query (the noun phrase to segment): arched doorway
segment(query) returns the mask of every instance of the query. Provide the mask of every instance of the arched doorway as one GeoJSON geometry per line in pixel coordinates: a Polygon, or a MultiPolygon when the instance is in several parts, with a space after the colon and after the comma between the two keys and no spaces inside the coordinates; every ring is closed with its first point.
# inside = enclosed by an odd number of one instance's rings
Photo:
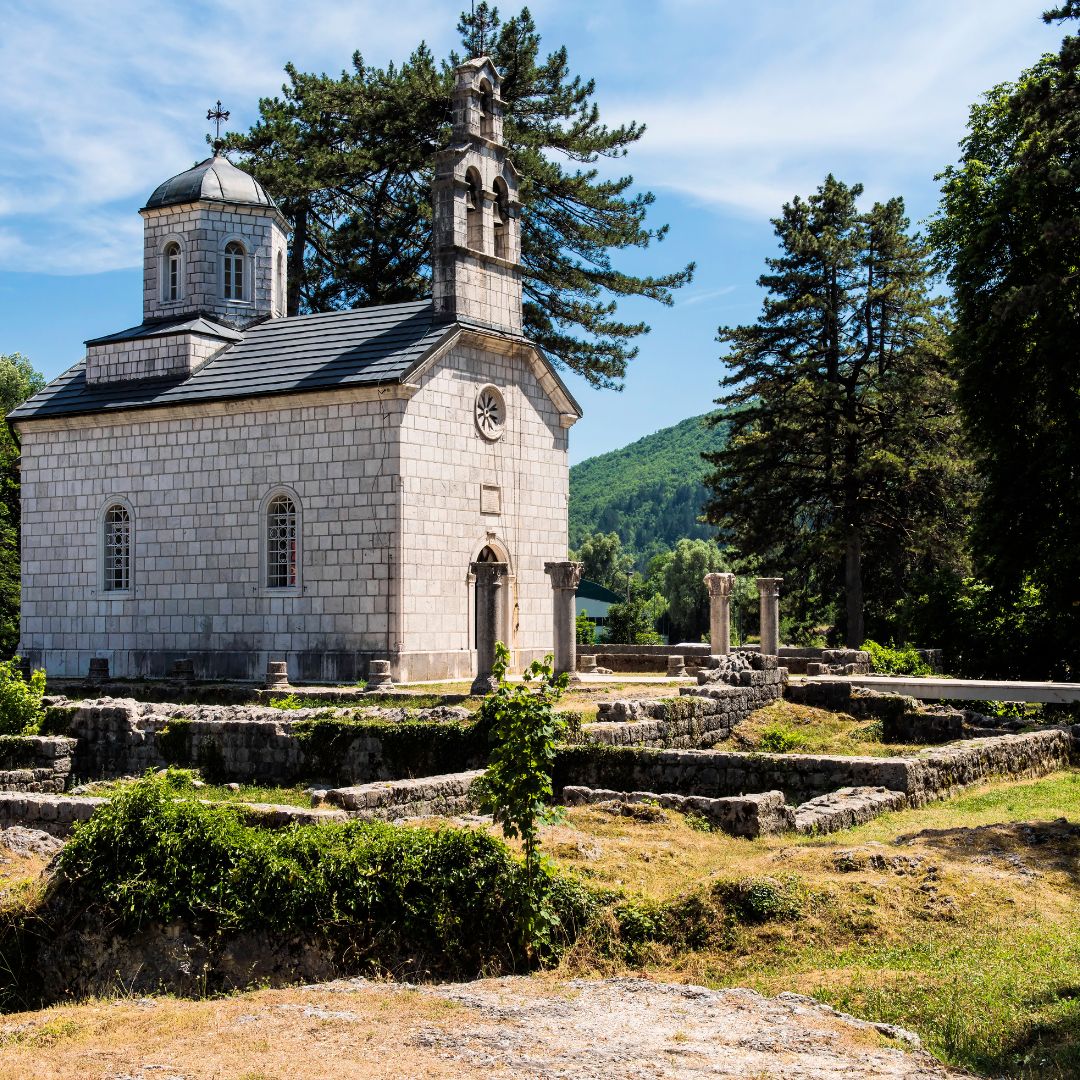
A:
{"type": "Polygon", "coordinates": [[[470,649],[473,653],[473,669],[479,677],[490,668],[495,640],[502,641],[511,651],[511,667],[516,649],[516,581],[509,553],[501,543],[489,535],[468,567],[470,649]]]}

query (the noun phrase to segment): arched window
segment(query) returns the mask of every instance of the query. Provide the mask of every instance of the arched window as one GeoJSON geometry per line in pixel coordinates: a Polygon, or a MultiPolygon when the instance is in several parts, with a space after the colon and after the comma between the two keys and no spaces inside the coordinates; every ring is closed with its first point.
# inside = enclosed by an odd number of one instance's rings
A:
{"type": "Polygon", "coordinates": [[[483,138],[494,139],[493,108],[493,96],[491,84],[485,79],[480,82],[480,96],[479,100],[480,118],[480,133],[483,138]]]}
{"type": "Polygon", "coordinates": [[[276,274],[275,283],[277,299],[277,306],[279,311],[284,312],[286,307],[285,285],[284,254],[279,252],[276,259],[276,274]]]}
{"type": "Polygon", "coordinates": [[[106,592],[125,592],[131,589],[131,541],[132,537],[131,518],[128,508],[120,503],[113,503],[106,509],[103,519],[103,587],[106,592]]]}
{"type": "Polygon", "coordinates": [[[223,258],[223,294],[225,299],[240,301],[245,300],[245,270],[246,254],[243,245],[237,241],[230,241],[226,246],[223,258]]]}
{"type": "Polygon", "coordinates": [[[478,171],[471,167],[466,174],[466,180],[468,187],[466,198],[467,218],[467,246],[475,250],[483,251],[483,196],[482,183],[478,171]]]}
{"type": "Polygon", "coordinates": [[[504,259],[509,259],[509,238],[510,216],[509,194],[507,186],[500,176],[494,180],[495,202],[494,237],[494,247],[495,255],[504,259]]]}
{"type": "Polygon", "coordinates": [[[269,502],[266,509],[265,533],[266,547],[266,588],[293,588],[299,584],[299,555],[298,514],[295,502],[287,494],[277,494],[269,502]]]}
{"type": "Polygon", "coordinates": [[[172,302],[181,299],[182,271],[182,254],[180,244],[175,241],[171,241],[163,248],[162,262],[161,298],[163,302],[172,302]]]}

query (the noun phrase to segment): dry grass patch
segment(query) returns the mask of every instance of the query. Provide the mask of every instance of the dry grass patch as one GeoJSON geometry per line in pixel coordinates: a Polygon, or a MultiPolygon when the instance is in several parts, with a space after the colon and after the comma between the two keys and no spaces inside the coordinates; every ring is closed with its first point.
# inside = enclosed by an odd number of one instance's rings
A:
{"type": "Polygon", "coordinates": [[[479,1077],[484,1073],[441,1058],[437,1052],[415,1042],[418,1030],[447,1030],[460,1021],[462,1007],[456,1003],[374,986],[348,995],[315,991],[263,991],[210,1001],[188,1001],[166,998],[99,1001],[7,1016],[0,1025],[0,1078],[14,1080],[32,1076],[40,1080],[90,1080],[98,1077],[179,1075],[188,1080],[323,1080],[330,1075],[343,1078],[440,1077],[479,1077]]]}

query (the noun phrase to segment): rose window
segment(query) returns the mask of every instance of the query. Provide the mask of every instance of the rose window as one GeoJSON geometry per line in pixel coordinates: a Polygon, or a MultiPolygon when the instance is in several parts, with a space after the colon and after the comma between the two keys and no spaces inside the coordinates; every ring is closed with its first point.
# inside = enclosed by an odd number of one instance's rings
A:
{"type": "Polygon", "coordinates": [[[475,413],[476,424],[482,436],[489,440],[499,439],[504,433],[506,414],[506,409],[504,399],[498,389],[490,385],[481,389],[476,398],[475,413]]]}

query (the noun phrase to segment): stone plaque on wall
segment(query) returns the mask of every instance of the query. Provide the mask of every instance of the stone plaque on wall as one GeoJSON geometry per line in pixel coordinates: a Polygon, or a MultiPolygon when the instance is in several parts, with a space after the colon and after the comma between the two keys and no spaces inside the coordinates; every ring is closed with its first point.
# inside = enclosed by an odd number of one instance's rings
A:
{"type": "Polygon", "coordinates": [[[481,514],[497,515],[501,514],[501,490],[499,486],[485,484],[481,484],[480,493],[480,510],[481,514]]]}

